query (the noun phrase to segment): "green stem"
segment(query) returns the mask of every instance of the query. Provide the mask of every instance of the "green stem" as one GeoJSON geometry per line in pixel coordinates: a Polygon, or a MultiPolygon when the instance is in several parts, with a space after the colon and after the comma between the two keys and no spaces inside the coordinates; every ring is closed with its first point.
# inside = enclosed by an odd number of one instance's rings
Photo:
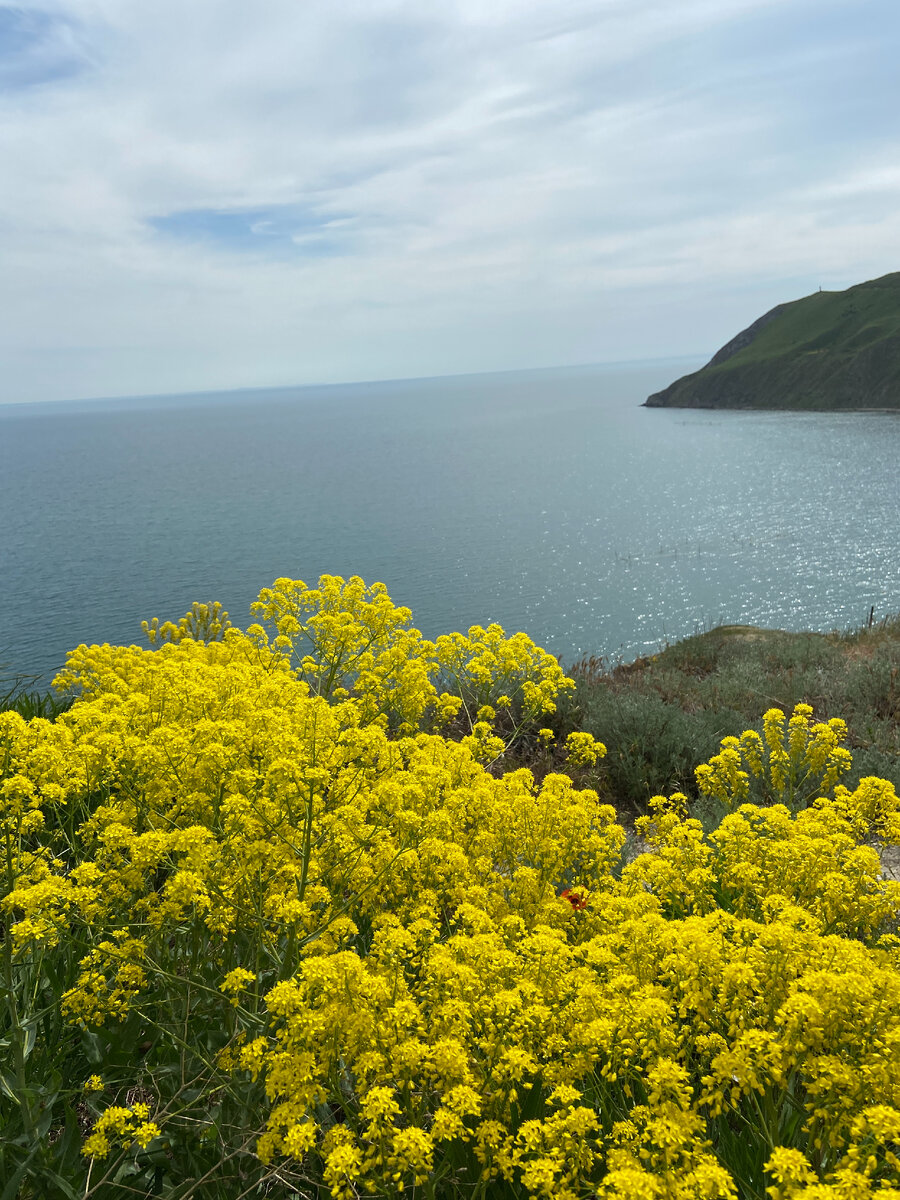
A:
{"type": "Polygon", "coordinates": [[[313,785],[309,784],[301,856],[301,876],[298,887],[299,899],[302,903],[304,899],[307,883],[311,850],[312,829],[313,825],[314,791],[313,785]]]}

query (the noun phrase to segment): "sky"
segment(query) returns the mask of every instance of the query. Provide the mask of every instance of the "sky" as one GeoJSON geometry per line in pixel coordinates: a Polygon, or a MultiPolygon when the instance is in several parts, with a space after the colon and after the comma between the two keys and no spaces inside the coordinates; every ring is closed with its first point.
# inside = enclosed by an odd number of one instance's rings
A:
{"type": "Polygon", "coordinates": [[[0,403],[410,377],[573,364],[708,355],[775,303],[900,270],[900,3],[892,0],[253,0],[52,0],[0,6],[0,403]]]}

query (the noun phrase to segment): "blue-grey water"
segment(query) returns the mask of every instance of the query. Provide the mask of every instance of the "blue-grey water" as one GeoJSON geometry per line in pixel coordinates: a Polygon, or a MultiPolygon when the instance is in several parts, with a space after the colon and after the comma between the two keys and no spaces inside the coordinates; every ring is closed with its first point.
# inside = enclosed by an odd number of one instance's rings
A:
{"type": "Polygon", "coordinates": [[[240,626],[257,591],[283,575],[314,581],[324,572],[382,580],[427,636],[496,620],[509,631],[522,629],[569,663],[584,653],[632,656],[721,621],[828,630],[900,610],[900,415],[879,413],[809,414],[641,409],[644,397],[689,369],[683,365],[601,367],[139,400],[0,406],[0,661],[9,670],[51,675],[78,642],[142,642],[142,618],[178,619],[195,599],[220,599],[240,626]]]}

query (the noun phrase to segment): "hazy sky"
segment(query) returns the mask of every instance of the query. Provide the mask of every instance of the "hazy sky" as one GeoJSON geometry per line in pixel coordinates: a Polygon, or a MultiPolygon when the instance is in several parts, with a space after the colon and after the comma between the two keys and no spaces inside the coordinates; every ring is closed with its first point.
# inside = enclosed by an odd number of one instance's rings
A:
{"type": "Polygon", "coordinates": [[[408,376],[710,353],[772,304],[824,288],[838,288],[900,268],[900,5],[899,0],[440,0],[54,0],[0,7],[0,401],[34,400],[408,376]]]}

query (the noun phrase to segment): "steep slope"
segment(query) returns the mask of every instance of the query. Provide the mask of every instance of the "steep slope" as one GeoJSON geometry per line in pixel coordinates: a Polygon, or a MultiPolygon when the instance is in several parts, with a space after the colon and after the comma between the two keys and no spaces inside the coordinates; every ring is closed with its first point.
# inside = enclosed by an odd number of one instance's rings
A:
{"type": "Polygon", "coordinates": [[[818,292],[800,300],[776,306],[731,340],[700,370],[682,378],[645,401],[648,407],[748,408],[815,410],[900,409],[900,271],[838,292],[818,292]]]}

